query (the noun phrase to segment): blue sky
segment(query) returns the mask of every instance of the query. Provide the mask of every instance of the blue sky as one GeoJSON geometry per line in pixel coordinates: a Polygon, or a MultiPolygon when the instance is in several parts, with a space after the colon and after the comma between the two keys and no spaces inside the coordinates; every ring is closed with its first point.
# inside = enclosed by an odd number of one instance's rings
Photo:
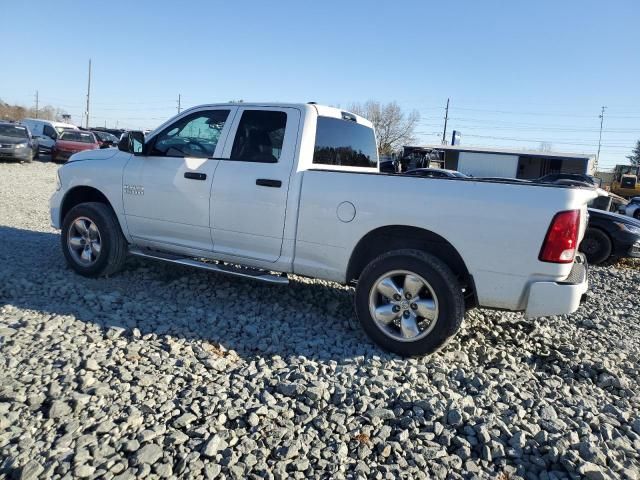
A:
{"type": "Polygon", "coordinates": [[[449,129],[461,130],[463,144],[538,149],[541,142],[549,142],[553,150],[594,153],[597,149],[600,106],[607,105],[601,164],[608,167],[622,162],[640,135],[640,1],[484,1],[460,0],[456,2],[272,1],[108,2],[35,1],[2,3],[2,41],[16,43],[3,51],[3,73],[0,77],[0,99],[31,106],[37,89],[42,103],[64,108],[80,123],[85,101],[88,58],[93,60],[91,124],[150,129],[176,113],[178,93],[182,95],[182,107],[234,99],[302,102],[309,101],[345,106],[357,100],[397,101],[403,108],[420,111],[419,143],[438,143],[447,96],[451,98],[449,129]]]}

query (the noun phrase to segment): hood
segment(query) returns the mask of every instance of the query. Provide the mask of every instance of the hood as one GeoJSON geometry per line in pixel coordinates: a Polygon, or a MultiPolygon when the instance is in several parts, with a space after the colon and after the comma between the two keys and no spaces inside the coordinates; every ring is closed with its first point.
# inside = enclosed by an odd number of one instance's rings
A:
{"type": "Polygon", "coordinates": [[[27,138],[23,138],[8,136],[1,136],[0,134],[0,144],[11,144],[11,145],[19,143],[26,143],[30,140],[27,138]]]}
{"type": "Polygon", "coordinates": [[[631,225],[638,227],[640,227],[640,221],[628,216],[612,212],[590,208],[588,210],[590,216],[596,218],[601,218],[599,219],[614,221],[631,225]]]}
{"type": "Polygon", "coordinates": [[[71,156],[67,163],[72,162],[78,161],[93,160],[106,160],[116,155],[120,150],[113,148],[108,149],[104,149],[86,150],[75,154],[71,156]]]}
{"type": "Polygon", "coordinates": [[[56,140],[56,147],[61,148],[75,150],[79,151],[91,149],[96,148],[97,144],[92,143],[78,142],[66,140],[56,140]]]}

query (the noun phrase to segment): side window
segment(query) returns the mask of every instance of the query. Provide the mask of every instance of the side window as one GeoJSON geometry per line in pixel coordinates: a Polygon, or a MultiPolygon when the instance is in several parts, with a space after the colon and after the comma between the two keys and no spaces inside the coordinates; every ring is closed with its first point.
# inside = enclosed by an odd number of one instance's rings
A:
{"type": "Polygon", "coordinates": [[[155,156],[184,157],[191,157],[208,158],[213,157],[221,133],[231,110],[212,110],[193,113],[183,118],[168,127],[155,138],[149,154],[155,156]]]}
{"type": "Polygon", "coordinates": [[[281,155],[287,120],[287,113],[280,111],[254,110],[245,110],[240,120],[231,152],[230,160],[271,163],[276,163],[281,155]]]}
{"type": "Polygon", "coordinates": [[[317,120],[316,136],[313,163],[317,164],[375,168],[378,162],[377,147],[373,129],[349,120],[344,120],[336,118],[319,116],[317,120]]]}
{"type": "Polygon", "coordinates": [[[49,125],[44,125],[43,130],[43,134],[53,139],[55,139],[57,138],[57,134],[54,128],[49,125]]]}

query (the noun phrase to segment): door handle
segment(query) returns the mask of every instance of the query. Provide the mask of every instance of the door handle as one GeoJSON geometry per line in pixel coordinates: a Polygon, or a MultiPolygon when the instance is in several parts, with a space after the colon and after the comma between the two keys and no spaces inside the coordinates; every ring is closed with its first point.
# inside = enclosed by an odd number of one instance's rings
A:
{"type": "Polygon", "coordinates": [[[256,181],[256,185],[261,186],[269,187],[280,188],[282,184],[282,181],[278,180],[268,179],[257,179],[256,181]]]}
{"type": "Polygon", "coordinates": [[[206,180],[207,176],[206,174],[197,172],[185,172],[184,174],[184,178],[195,180],[206,180]]]}

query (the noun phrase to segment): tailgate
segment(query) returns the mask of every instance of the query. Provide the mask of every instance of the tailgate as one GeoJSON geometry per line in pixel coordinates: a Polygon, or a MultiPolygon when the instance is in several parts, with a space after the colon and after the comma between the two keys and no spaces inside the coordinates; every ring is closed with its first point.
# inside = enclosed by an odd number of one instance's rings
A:
{"type": "Polygon", "coordinates": [[[579,236],[579,243],[582,241],[588,224],[588,203],[599,196],[599,195],[596,189],[584,188],[573,188],[570,201],[571,203],[570,209],[580,209],[580,216],[581,220],[579,236]]]}

